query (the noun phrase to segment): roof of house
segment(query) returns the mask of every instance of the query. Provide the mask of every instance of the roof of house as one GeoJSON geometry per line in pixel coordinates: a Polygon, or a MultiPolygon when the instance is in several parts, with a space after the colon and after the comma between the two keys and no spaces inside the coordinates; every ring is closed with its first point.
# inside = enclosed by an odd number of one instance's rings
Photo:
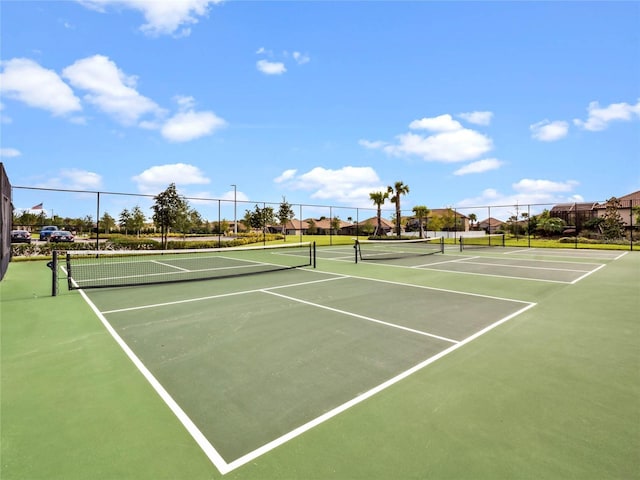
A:
{"type": "MultiPolygon", "coordinates": [[[[373,226],[377,225],[377,216],[373,216],[373,217],[357,222],[357,225],[364,225],[368,223],[372,224],[373,226]]],[[[394,225],[394,223],[388,220],[383,217],[381,217],[381,224],[383,227],[392,228],[394,225]]]]}
{"type": "Polygon", "coordinates": [[[483,220],[479,222],[478,221],[479,225],[483,225],[498,226],[503,224],[504,222],[501,220],[497,219],[493,217],[489,217],[489,218],[483,220]]]}
{"type": "MultiPolygon", "coordinates": [[[[302,221],[302,224],[305,226],[302,228],[308,228],[309,224],[309,221],[313,220],[316,228],[323,229],[329,229],[333,228],[331,224],[331,218],[315,219],[309,218],[302,221]]],[[[343,228],[343,227],[352,225],[353,223],[341,220],[338,228],[343,228]]]]}
{"type": "Polygon", "coordinates": [[[561,212],[586,211],[591,210],[597,206],[597,203],[589,202],[583,202],[579,203],[576,202],[572,203],[563,203],[554,205],[551,209],[550,212],[554,213],[561,212]]]}

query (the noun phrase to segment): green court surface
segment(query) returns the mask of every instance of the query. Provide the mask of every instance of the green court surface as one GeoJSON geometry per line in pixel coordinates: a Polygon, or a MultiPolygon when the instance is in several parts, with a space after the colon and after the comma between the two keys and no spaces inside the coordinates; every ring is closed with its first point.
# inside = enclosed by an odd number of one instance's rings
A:
{"type": "MultiPolygon", "coordinates": [[[[492,248],[461,252],[450,245],[444,253],[356,263],[353,246],[318,247],[317,266],[192,282],[68,291],[62,278],[58,297],[51,297],[51,274],[43,262],[13,262],[1,286],[1,478],[261,479],[518,478],[640,478],[640,256],[637,252],[492,248]]],[[[202,270],[200,260],[192,268],[202,270]]]]}

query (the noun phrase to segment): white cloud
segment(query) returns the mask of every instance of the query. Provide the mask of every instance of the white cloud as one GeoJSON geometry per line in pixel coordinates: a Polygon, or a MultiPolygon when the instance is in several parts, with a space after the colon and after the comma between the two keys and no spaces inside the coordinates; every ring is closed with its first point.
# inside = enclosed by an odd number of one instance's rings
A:
{"type": "Polygon", "coordinates": [[[168,34],[176,36],[186,36],[190,34],[190,29],[187,25],[197,24],[199,18],[208,15],[209,5],[219,3],[223,0],[179,0],[175,1],[167,0],[158,1],[140,0],[79,0],[80,3],[88,7],[101,12],[106,12],[106,7],[113,6],[117,8],[129,8],[141,12],[147,22],[140,28],[144,33],[153,36],[168,34]]]}
{"type": "Polygon", "coordinates": [[[143,115],[150,114],[160,115],[162,111],[154,102],[138,93],[135,88],[137,80],[135,76],[127,76],[118,68],[116,64],[107,57],[102,55],[95,55],[77,61],[72,65],[63,69],[63,75],[75,87],[89,92],[84,98],[101,110],[112,116],[125,125],[135,124],[143,115]]]}
{"type": "Polygon", "coordinates": [[[161,165],[151,167],[131,179],[138,185],[138,190],[143,193],[156,194],[165,189],[169,184],[174,183],[179,186],[210,184],[210,180],[205,175],[198,167],[191,165],[182,163],[161,165]]]}
{"type": "Polygon", "coordinates": [[[490,124],[493,116],[493,113],[489,111],[473,111],[475,112],[461,113],[457,116],[473,124],[486,126],[490,124]]]}
{"type": "Polygon", "coordinates": [[[267,75],[278,75],[282,74],[286,72],[286,68],[283,62],[272,62],[263,59],[256,62],[256,66],[259,71],[267,75]]]}
{"type": "Polygon", "coordinates": [[[186,112],[179,112],[169,119],[162,127],[161,132],[165,139],[175,142],[184,142],[193,140],[211,134],[215,131],[228,125],[225,120],[208,111],[202,112],[188,111],[186,112]]]}
{"type": "Polygon", "coordinates": [[[336,170],[317,167],[303,174],[299,174],[294,170],[287,170],[275,180],[282,185],[293,190],[300,190],[311,191],[311,198],[342,203],[354,206],[370,206],[369,193],[373,191],[386,190],[386,186],[383,185],[374,169],[370,167],[357,167],[347,166],[336,170]]]}
{"type": "Polygon", "coordinates": [[[537,140],[549,142],[558,140],[564,138],[568,133],[569,126],[568,122],[562,121],[554,121],[544,120],[530,126],[530,129],[532,133],[532,138],[537,140]]]}
{"type": "Polygon", "coordinates": [[[477,161],[469,164],[455,171],[453,175],[462,175],[480,173],[487,171],[498,169],[504,163],[494,158],[490,158],[477,161]]]}
{"type": "Polygon", "coordinates": [[[409,126],[410,129],[422,129],[437,132],[441,132],[456,131],[462,129],[462,125],[457,121],[452,119],[451,115],[446,114],[430,118],[424,118],[412,121],[409,126]]]}
{"type": "Polygon", "coordinates": [[[457,162],[469,160],[479,157],[492,149],[492,140],[488,137],[470,129],[461,129],[440,133],[428,137],[410,133],[399,135],[397,144],[383,147],[383,151],[395,156],[418,156],[428,161],[457,162]]]}
{"type": "Polygon", "coordinates": [[[290,180],[294,178],[297,171],[296,169],[290,169],[286,170],[279,176],[274,179],[275,184],[276,183],[281,183],[290,180]]]}
{"type": "Polygon", "coordinates": [[[523,179],[512,185],[513,189],[519,192],[526,193],[536,193],[540,192],[547,193],[570,192],[578,185],[578,182],[571,180],[563,182],[558,182],[547,180],[523,179]]]}
{"type": "Polygon", "coordinates": [[[59,76],[55,71],[44,68],[32,60],[24,58],[15,58],[2,63],[4,70],[0,77],[0,88],[5,95],[22,102],[32,107],[44,109],[55,115],[64,115],[82,110],[80,101],[74,94],[72,90],[59,76]]]}
{"type": "Polygon", "coordinates": [[[380,149],[387,145],[388,145],[388,143],[383,141],[370,141],[365,139],[361,139],[358,143],[362,146],[369,149],[380,149]]]}
{"type": "Polygon", "coordinates": [[[48,188],[56,188],[74,190],[83,190],[96,191],[100,189],[102,185],[102,177],[97,173],[75,168],[60,170],[58,174],[51,177],[45,182],[38,186],[48,188]]]}
{"type": "Polygon", "coordinates": [[[611,121],[630,121],[636,118],[640,117],[640,100],[634,106],[627,103],[621,103],[611,104],[606,107],[600,107],[598,102],[594,101],[589,104],[588,109],[588,117],[586,121],[578,119],[574,119],[574,124],[586,130],[593,131],[600,131],[606,129],[611,121]]]}
{"type": "Polygon", "coordinates": [[[295,61],[300,65],[306,64],[306,63],[310,62],[310,58],[309,55],[300,53],[301,52],[294,51],[292,55],[295,61]]]}
{"type": "Polygon", "coordinates": [[[21,156],[21,152],[18,150],[14,148],[0,148],[0,157],[9,158],[11,158],[21,156]]]}
{"type": "Polygon", "coordinates": [[[413,130],[427,130],[435,133],[431,135],[427,135],[410,132],[396,136],[397,143],[390,143],[382,141],[360,140],[359,144],[368,149],[380,149],[390,155],[401,157],[410,156],[417,156],[427,161],[458,162],[476,159],[493,148],[492,139],[474,130],[465,128],[448,114],[412,121],[408,127],[413,130]]]}
{"type": "Polygon", "coordinates": [[[541,179],[523,179],[511,185],[513,191],[504,193],[492,188],[485,189],[481,194],[475,197],[465,199],[457,204],[457,208],[466,208],[462,213],[467,214],[473,212],[477,215],[479,220],[483,220],[489,215],[489,210],[486,206],[491,205],[490,212],[491,217],[505,220],[517,212],[521,213],[530,211],[532,215],[537,214],[545,208],[549,208],[556,203],[573,202],[579,202],[584,201],[581,195],[573,191],[579,186],[578,182],[571,180],[561,182],[541,179]],[[472,210],[468,207],[479,207],[472,210]]]}

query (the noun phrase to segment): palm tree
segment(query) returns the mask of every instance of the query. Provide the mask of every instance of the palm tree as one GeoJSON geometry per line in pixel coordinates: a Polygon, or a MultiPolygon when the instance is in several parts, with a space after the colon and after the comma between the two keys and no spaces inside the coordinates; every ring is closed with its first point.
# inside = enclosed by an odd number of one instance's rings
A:
{"type": "Polygon", "coordinates": [[[477,216],[475,213],[471,213],[468,218],[469,218],[471,228],[473,229],[474,226],[477,220],[477,216]]]}
{"type": "Polygon", "coordinates": [[[423,229],[423,220],[428,217],[430,210],[425,206],[414,206],[412,210],[415,214],[418,220],[419,226],[419,238],[424,238],[423,229]]]}
{"type": "Polygon", "coordinates": [[[378,192],[372,192],[369,194],[371,199],[377,208],[377,226],[374,235],[378,235],[382,229],[381,224],[381,208],[385,201],[389,196],[388,192],[376,191],[378,192]]]}
{"type": "Polygon", "coordinates": [[[404,184],[402,181],[396,181],[393,187],[388,185],[387,190],[388,194],[394,194],[390,197],[390,201],[395,204],[396,208],[396,232],[398,237],[402,236],[401,235],[401,204],[400,200],[402,195],[409,193],[409,186],[404,184]]]}

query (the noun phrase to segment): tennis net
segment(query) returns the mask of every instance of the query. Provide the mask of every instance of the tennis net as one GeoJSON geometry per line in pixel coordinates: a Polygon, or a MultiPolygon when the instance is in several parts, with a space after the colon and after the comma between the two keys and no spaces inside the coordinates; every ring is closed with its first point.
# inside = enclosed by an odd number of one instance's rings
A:
{"type": "Polygon", "coordinates": [[[360,261],[380,261],[427,255],[438,253],[444,253],[444,237],[435,237],[431,238],[410,240],[356,240],[355,249],[355,260],[357,264],[360,261]]]}
{"type": "Polygon", "coordinates": [[[460,238],[460,250],[479,248],[492,247],[505,247],[505,234],[491,234],[489,235],[468,237],[462,236],[460,238]]]}
{"type": "Polygon", "coordinates": [[[261,273],[316,265],[316,251],[314,242],[306,242],[287,245],[201,249],[149,251],[68,251],[65,263],[69,289],[80,289],[142,285],[221,278],[261,273]]]}

